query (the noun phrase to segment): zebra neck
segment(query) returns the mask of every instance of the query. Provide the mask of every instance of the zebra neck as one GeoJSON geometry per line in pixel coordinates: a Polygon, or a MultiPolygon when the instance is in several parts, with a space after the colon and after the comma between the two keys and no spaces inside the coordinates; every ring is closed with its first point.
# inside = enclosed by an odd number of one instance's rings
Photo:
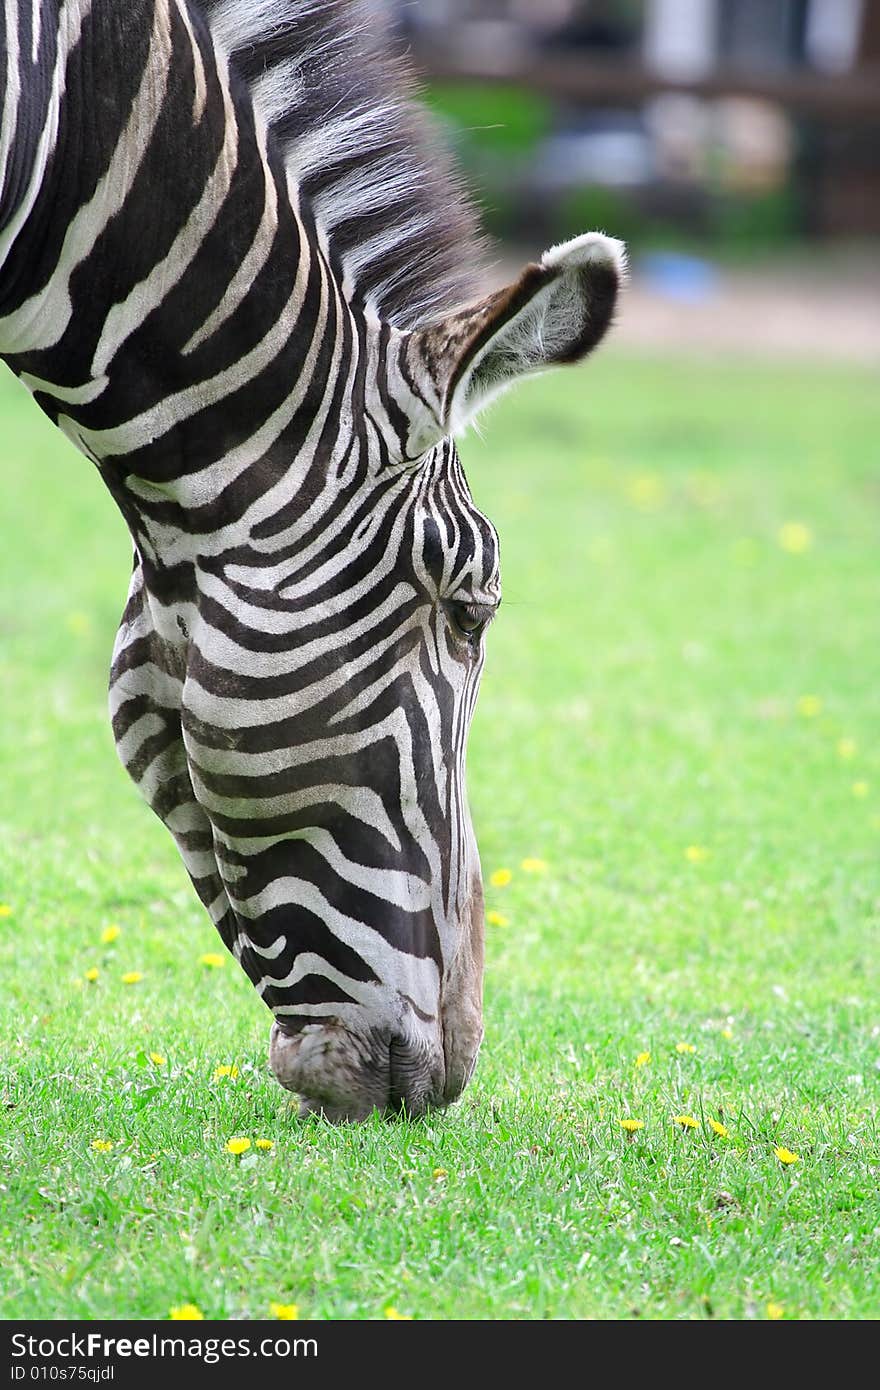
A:
{"type": "MultiPolygon", "coordinates": [[[[123,14],[115,0],[80,0],[40,5],[41,35],[31,36],[32,0],[5,0],[8,36],[15,29],[18,49],[34,44],[40,61],[19,77],[20,131],[40,132],[27,146],[33,164],[0,226],[0,351],[49,416],[99,468],[132,526],[145,519],[157,534],[173,524],[196,533],[256,516],[267,493],[289,499],[352,453],[352,441],[363,425],[365,325],[345,300],[312,216],[266,132],[246,89],[232,77],[199,9],[180,0],[127,0],[123,14]]],[[[14,129],[7,168],[20,167],[14,129]]]]}

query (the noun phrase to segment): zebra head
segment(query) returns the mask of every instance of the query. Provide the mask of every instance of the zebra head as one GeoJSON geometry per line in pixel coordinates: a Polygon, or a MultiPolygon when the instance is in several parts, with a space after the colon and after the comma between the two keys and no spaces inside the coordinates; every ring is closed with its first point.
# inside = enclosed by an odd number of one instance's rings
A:
{"type": "Polygon", "coordinates": [[[275,1016],[269,1057],[277,1078],[313,1108],[338,1118],[443,1105],[459,1095],[473,1069],[482,1033],[483,913],[480,868],[465,793],[465,747],[483,662],[483,636],[500,603],[497,536],[472,502],[453,440],[486,402],[524,375],[584,357],[608,327],[624,265],[621,245],[595,232],[550,250],[509,285],[477,303],[474,220],[409,97],[407,76],[383,41],[370,0],[69,0],[7,0],[0,8],[0,352],[50,417],[99,469],[134,538],[135,568],[114,654],[110,699],[116,747],[127,770],[172,835],[214,924],[275,1016]]]}
{"type": "Polygon", "coordinates": [[[480,867],[465,791],[465,747],[483,665],[485,633],[500,604],[498,541],[492,524],[473,505],[453,438],[488,400],[520,378],[552,364],[580,359],[599,341],[610,321],[624,264],[621,244],[594,233],[553,249],[509,286],[472,307],[418,332],[403,333],[378,327],[368,340],[369,365],[361,440],[371,460],[367,478],[349,501],[332,495],[332,538],[319,522],[282,593],[300,608],[291,680],[280,697],[290,703],[271,737],[264,718],[256,730],[260,771],[289,796],[284,840],[238,846],[227,891],[238,912],[254,914],[239,942],[243,962],[276,1015],[269,1057],[278,1080],[332,1117],[356,1118],[377,1109],[414,1113],[455,1100],[472,1074],[482,1035],[483,901],[480,867]]]}

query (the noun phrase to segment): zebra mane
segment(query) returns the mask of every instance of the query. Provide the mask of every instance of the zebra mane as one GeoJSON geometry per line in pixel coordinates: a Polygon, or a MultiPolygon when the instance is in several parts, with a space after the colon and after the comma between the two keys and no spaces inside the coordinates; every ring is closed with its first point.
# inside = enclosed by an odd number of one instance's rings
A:
{"type": "Polygon", "coordinates": [[[376,0],[201,0],[214,37],[248,87],[316,221],[348,299],[401,329],[413,329],[480,297],[482,248],[474,212],[424,111],[413,100],[413,80],[406,62],[389,50],[387,28],[376,0]]]}

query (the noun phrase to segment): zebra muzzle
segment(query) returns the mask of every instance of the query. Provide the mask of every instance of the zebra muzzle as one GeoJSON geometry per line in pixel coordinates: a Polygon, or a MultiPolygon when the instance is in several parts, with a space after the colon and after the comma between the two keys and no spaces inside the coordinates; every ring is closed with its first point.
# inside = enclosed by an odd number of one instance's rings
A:
{"type": "Polygon", "coordinates": [[[301,1096],[300,1115],[318,1113],[335,1122],[363,1120],[376,1111],[390,1118],[403,1115],[418,1117],[434,1106],[445,1104],[445,1070],[441,1048],[431,1049],[420,1039],[415,1041],[381,1031],[359,1032],[335,1020],[297,1024],[273,1022],[270,1038],[270,1066],[279,1084],[301,1096]]]}

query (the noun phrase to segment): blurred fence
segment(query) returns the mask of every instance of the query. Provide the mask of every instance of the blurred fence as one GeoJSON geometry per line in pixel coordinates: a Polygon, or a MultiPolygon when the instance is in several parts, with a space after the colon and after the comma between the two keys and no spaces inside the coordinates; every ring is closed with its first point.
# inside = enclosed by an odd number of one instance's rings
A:
{"type": "Polygon", "coordinates": [[[806,237],[870,237],[880,234],[880,4],[875,0],[509,0],[385,0],[428,85],[431,102],[450,128],[461,159],[483,196],[488,224],[504,235],[565,234],[588,224],[611,224],[636,245],[689,235],[721,244],[770,245],[806,237]]]}

